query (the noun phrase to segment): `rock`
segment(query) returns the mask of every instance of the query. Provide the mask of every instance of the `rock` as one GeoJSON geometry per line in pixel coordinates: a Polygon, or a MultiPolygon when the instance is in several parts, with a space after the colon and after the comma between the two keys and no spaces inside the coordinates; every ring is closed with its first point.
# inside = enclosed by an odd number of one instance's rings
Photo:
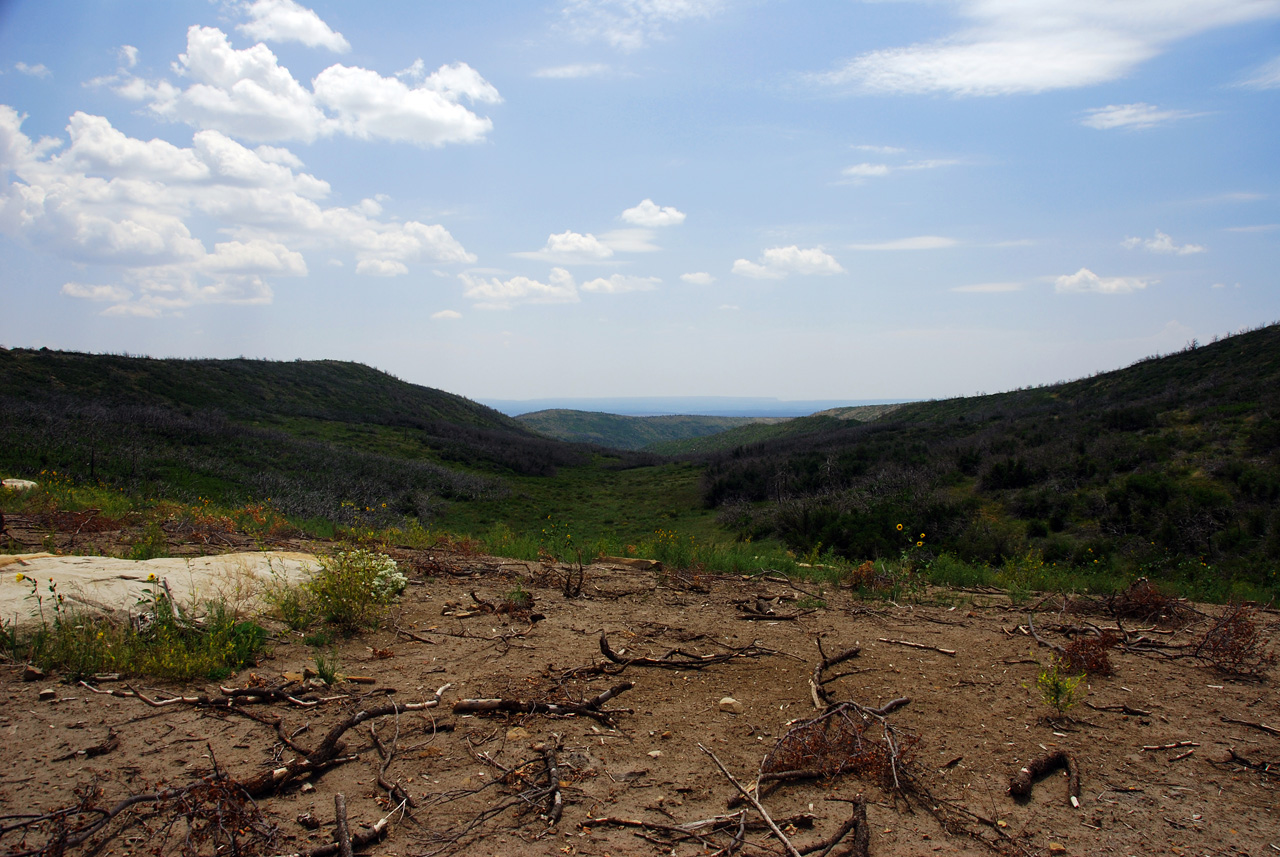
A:
{"type": "Polygon", "coordinates": [[[14,478],[3,479],[3,488],[15,491],[24,491],[31,490],[38,487],[38,483],[29,480],[14,478]]]}
{"type": "Polygon", "coordinates": [[[731,697],[724,697],[719,702],[719,708],[721,711],[739,715],[743,713],[744,709],[743,704],[731,697]]]}
{"type": "Polygon", "coordinates": [[[311,782],[303,783],[300,790],[304,793],[310,793],[316,790],[315,786],[311,782]]]}
{"type": "Polygon", "coordinates": [[[53,701],[57,699],[57,691],[51,688],[47,688],[39,691],[38,698],[41,701],[53,701]]]}
{"type": "Polygon", "coordinates": [[[36,681],[44,679],[46,675],[44,671],[33,665],[27,665],[24,669],[22,676],[22,681],[27,682],[36,681]]]}
{"type": "Polygon", "coordinates": [[[654,751],[649,751],[647,755],[653,758],[659,758],[663,755],[662,751],[658,750],[652,750],[654,751]]]}
{"type": "Polygon", "coordinates": [[[1052,854],[1065,854],[1067,850],[1065,846],[1057,842],[1050,842],[1048,846],[1048,851],[1052,854]]]}
{"type": "Polygon", "coordinates": [[[306,829],[313,830],[317,829],[321,826],[321,822],[309,813],[305,813],[297,816],[297,822],[306,829]]]}

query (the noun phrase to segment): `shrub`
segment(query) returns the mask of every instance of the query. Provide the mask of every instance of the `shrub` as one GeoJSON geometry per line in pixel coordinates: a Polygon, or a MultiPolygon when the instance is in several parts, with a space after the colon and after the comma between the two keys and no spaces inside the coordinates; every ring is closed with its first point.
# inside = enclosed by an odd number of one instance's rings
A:
{"type": "Polygon", "coordinates": [[[319,560],[320,567],[303,587],[311,599],[320,618],[340,631],[348,634],[377,625],[382,610],[402,592],[408,580],[397,568],[395,561],[386,555],[363,549],[339,552],[319,560]]]}
{"type": "Polygon", "coordinates": [[[1072,675],[1067,672],[1070,668],[1066,661],[1054,655],[1048,665],[1042,668],[1036,679],[1036,685],[1045,704],[1052,708],[1061,716],[1074,706],[1080,685],[1086,677],[1084,673],[1072,675]]]}

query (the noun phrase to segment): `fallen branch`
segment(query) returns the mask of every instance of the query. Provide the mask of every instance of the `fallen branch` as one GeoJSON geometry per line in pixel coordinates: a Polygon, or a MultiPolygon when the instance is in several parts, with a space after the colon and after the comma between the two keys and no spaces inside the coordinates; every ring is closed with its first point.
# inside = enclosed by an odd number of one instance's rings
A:
{"type": "Polygon", "coordinates": [[[1188,741],[1181,741],[1177,742],[1160,745],[1151,745],[1143,746],[1142,750],[1147,752],[1186,748],[1189,747],[1197,747],[1201,746],[1198,742],[1188,741]]]}
{"type": "Polygon", "coordinates": [[[764,808],[754,794],[740,783],[727,769],[714,753],[699,742],[697,747],[711,758],[720,771],[728,780],[751,805],[761,817],[767,823],[777,839],[781,842],[786,852],[793,857],[801,857],[801,855],[764,808]]]}
{"type": "Polygon", "coordinates": [[[569,703],[550,703],[497,698],[487,699],[464,699],[454,703],[453,710],[454,714],[495,712],[548,714],[555,716],[587,716],[607,725],[613,726],[611,715],[624,712],[620,710],[604,710],[601,706],[621,693],[634,687],[633,682],[622,682],[594,698],[581,704],[569,703]]]}
{"type": "Polygon", "coordinates": [[[660,658],[643,657],[625,658],[610,647],[605,632],[601,631],[600,648],[602,653],[607,659],[624,667],[632,666],[682,670],[698,670],[708,666],[727,662],[737,658],[756,657],[768,653],[754,644],[732,649],[726,653],[703,655],[690,654],[679,649],[670,650],[660,658]]]}
{"type": "Polygon", "coordinates": [[[1035,779],[1057,768],[1066,767],[1068,772],[1068,796],[1072,807],[1079,808],[1080,783],[1078,767],[1072,756],[1064,751],[1058,751],[1039,757],[1021,769],[1010,781],[1009,794],[1017,798],[1029,797],[1035,779]]]}
{"type": "Polygon", "coordinates": [[[353,857],[353,851],[347,816],[345,797],[342,793],[334,794],[335,813],[335,837],[339,857],[353,857]]]}
{"type": "Polygon", "coordinates": [[[1221,721],[1225,723],[1246,726],[1273,735],[1280,736],[1280,729],[1263,724],[1230,718],[1222,716],[1221,721]]]}
{"type": "Polygon", "coordinates": [[[1147,717],[1151,716],[1151,712],[1126,705],[1110,705],[1098,706],[1086,701],[1085,705],[1091,709],[1103,712],[1113,712],[1122,713],[1131,716],[1147,717]]]}
{"type": "Polygon", "coordinates": [[[902,640],[883,638],[878,638],[880,642],[894,644],[919,649],[935,651],[948,656],[953,657],[957,656],[957,651],[939,647],[902,640]]]}
{"type": "Polygon", "coordinates": [[[825,689],[825,685],[839,678],[844,674],[824,678],[825,671],[860,654],[860,647],[854,647],[831,657],[825,656],[820,637],[816,641],[822,660],[815,666],[810,683],[815,708],[821,709],[831,704],[835,701],[825,689]]]}
{"type": "Polygon", "coordinates": [[[87,759],[106,754],[116,749],[119,744],[118,734],[109,726],[107,737],[100,743],[87,748],[76,750],[54,758],[54,762],[66,761],[73,758],[79,757],[87,759]]]}
{"type": "Polygon", "coordinates": [[[1236,763],[1246,768],[1269,774],[1275,772],[1280,766],[1275,762],[1255,762],[1237,754],[1234,748],[1228,748],[1229,757],[1227,761],[1236,763]]]}

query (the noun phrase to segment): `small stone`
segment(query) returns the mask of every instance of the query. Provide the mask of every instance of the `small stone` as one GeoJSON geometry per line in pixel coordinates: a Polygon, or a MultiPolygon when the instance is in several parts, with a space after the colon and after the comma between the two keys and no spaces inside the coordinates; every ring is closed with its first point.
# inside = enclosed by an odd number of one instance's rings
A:
{"type": "Polygon", "coordinates": [[[1067,850],[1063,844],[1056,842],[1050,842],[1048,846],[1048,851],[1052,854],[1065,854],[1067,850]]]}
{"type": "Polygon", "coordinates": [[[307,782],[303,783],[300,790],[304,793],[310,793],[316,790],[314,784],[307,782]]]}
{"type": "Polygon", "coordinates": [[[743,705],[738,701],[731,697],[724,697],[719,702],[719,708],[721,711],[739,715],[743,713],[744,709],[743,705]]]}
{"type": "Polygon", "coordinates": [[[305,813],[298,816],[296,820],[303,827],[310,830],[315,830],[321,826],[321,822],[309,813],[305,813]]]}
{"type": "Polygon", "coordinates": [[[46,675],[44,671],[33,665],[26,665],[22,675],[22,681],[27,682],[36,681],[44,679],[46,675]]]}
{"type": "Polygon", "coordinates": [[[663,755],[662,751],[658,750],[652,750],[654,751],[649,751],[647,755],[653,758],[659,758],[663,755]]]}
{"type": "Polygon", "coordinates": [[[40,690],[37,697],[41,701],[53,701],[57,699],[57,691],[51,688],[40,690]]]}

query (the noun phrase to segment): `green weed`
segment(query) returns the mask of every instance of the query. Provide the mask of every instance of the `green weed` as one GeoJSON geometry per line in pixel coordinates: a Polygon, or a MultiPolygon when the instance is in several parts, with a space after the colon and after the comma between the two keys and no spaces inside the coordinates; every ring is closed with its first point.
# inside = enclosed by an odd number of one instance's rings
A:
{"type": "Polygon", "coordinates": [[[1042,701],[1060,716],[1065,715],[1076,703],[1080,694],[1080,686],[1086,678],[1086,674],[1070,675],[1066,670],[1067,665],[1055,654],[1047,666],[1043,667],[1037,676],[1036,685],[1042,701]]]}

